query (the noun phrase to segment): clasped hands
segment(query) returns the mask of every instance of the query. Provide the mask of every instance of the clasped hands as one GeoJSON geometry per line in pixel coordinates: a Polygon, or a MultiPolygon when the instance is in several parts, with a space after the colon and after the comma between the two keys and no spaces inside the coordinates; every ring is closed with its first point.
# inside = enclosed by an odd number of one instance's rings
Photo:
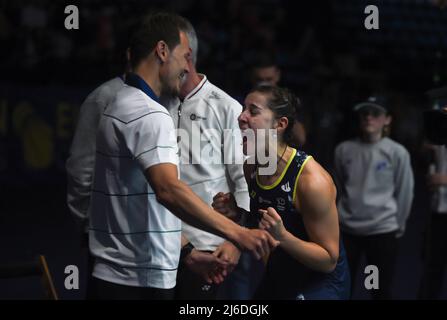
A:
{"type": "Polygon", "coordinates": [[[184,262],[188,268],[189,268],[194,272],[199,275],[209,284],[218,284],[222,283],[227,275],[231,273],[236,266],[239,260],[241,254],[239,249],[229,241],[225,241],[212,253],[195,249],[192,250],[190,254],[186,257],[184,262]]]}

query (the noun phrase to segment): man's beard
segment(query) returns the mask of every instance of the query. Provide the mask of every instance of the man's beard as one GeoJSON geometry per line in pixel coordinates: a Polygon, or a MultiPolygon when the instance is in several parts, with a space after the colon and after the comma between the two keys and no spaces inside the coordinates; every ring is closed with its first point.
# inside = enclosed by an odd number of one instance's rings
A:
{"type": "Polygon", "coordinates": [[[166,91],[162,91],[159,99],[161,104],[164,106],[169,106],[171,105],[179,99],[178,95],[175,95],[171,90],[167,92],[166,91]]]}
{"type": "Polygon", "coordinates": [[[171,94],[167,95],[163,93],[162,93],[159,98],[160,104],[169,110],[174,107],[178,107],[179,102],[179,98],[178,96],[174,96],[171,94]]]}
{"type": "Polygon", "coordinates": [[[176,85],[172,86],[169,85],[169,80],[168,82],[167,79],[162,81],[161,96],[165,99],[174,99],[179,97],[180,92],[179,87],[178,89],[176,85]]]}

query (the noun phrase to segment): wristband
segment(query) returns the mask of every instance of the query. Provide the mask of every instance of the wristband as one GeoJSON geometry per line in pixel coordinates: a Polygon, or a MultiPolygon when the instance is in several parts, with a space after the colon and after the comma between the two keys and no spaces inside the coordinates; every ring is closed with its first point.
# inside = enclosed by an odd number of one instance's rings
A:
{"type": "Polygon", "coordinates": [[[190,243],[192,242],[188,242],[186,245],[181,248],[180,257],[180,261],[183,261],[191,252],[195,247],[190,243]]]}

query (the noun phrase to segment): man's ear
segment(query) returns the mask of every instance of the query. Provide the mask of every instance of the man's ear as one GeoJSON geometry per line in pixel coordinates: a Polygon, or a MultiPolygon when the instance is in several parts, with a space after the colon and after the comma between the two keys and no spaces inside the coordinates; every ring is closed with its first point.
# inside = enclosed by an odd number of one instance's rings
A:
{"type": "Polygon", "coordinates": [[[157,42],[155,49],[155,53],[162,63],[165,63],[168,59],[170,52],[168,45],[162,40],[161,40],[157,42]]]}

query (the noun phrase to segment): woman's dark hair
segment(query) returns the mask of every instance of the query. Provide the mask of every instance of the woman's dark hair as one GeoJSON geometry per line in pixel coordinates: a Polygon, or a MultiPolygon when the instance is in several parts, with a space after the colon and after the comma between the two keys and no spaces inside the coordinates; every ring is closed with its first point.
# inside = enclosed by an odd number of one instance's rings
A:
{"type": "Polygon", "coordinates": [[[267,85],[260,85],[253,88],[250,93],[254,92],[258,92],[267,95],[267,106],[273,113],[276,119],[278,119],[285,116],[288,120],[288,125],[285,130],[283,137],[284,142],[288,144],[293,143],[293,132],[292,134],[293,127],[299,115],[301,108],[301,103],[300,99],[293,94],[289,89],[275,86],[267,85]]]}
{"type": "Polygon", "coordinates": [[[142,18],[134,29],[130,38],[129,44],[130,54],[130,61],[132,68],[135,68],[155,47],[158,41],[164,40],[171,50],[180,43],[180,31],[184,31],[187,30],[187,23],[183,17],[173,13],[161,12],[147,14],[147,15],[142,18]]]}

